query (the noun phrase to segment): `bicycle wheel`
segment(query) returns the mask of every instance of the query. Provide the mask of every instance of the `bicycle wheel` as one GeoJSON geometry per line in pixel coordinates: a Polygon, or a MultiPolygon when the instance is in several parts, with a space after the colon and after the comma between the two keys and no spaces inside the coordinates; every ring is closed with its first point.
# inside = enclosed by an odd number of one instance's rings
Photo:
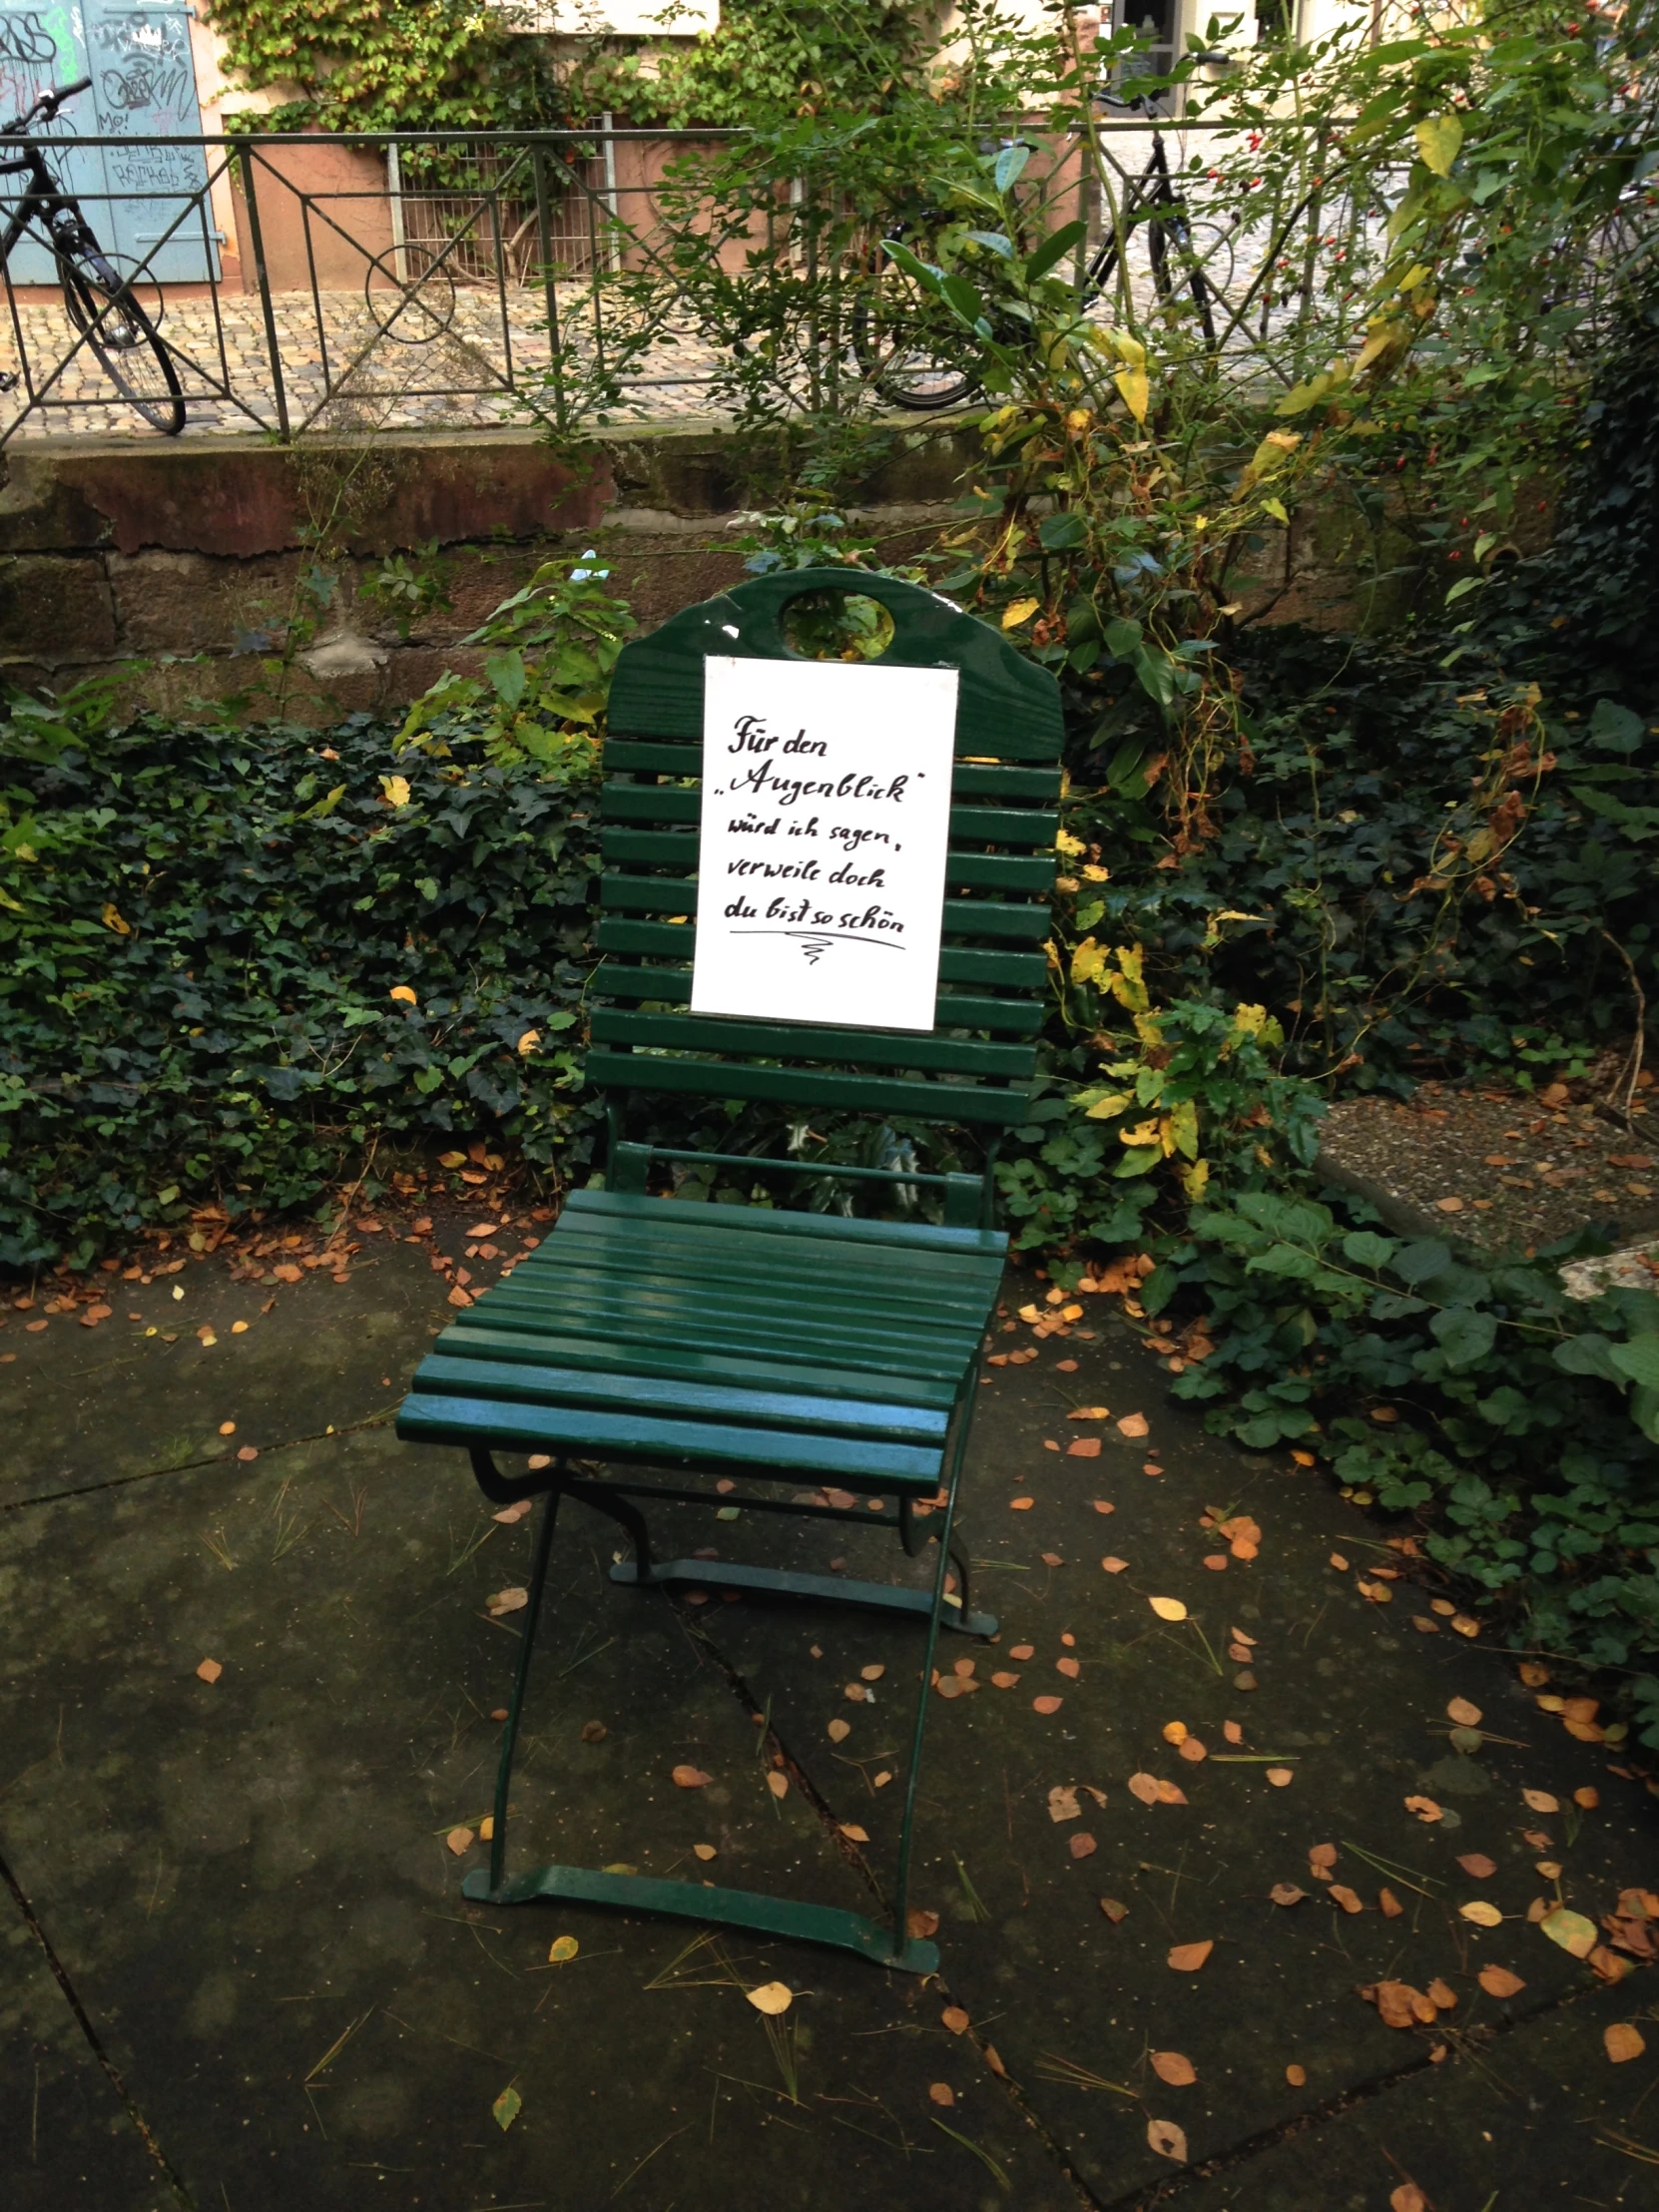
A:
{"type": "MultiPolygon", "coordinates": [[[[891,405],[907,411],[936,412],[966,403],[980,390],[977,377],[948,358],[939,305],[920,292],[912,277],[882,255],[878,268],[864,272],[849,321],[852,349],[859,368],[877,393],[891,405]]],[[[890,234],[924,253],[919,236],[901,229],[890,234]]]]}
{"type": "Polygon", "coordinates": [[[88,258],[59,259],[58,268],[67,312],[115,387],[152,427],[167,435],[178,435],[185,426],[186,410],[179,378],[171,355],[145,310],[113,271],[88,258]]]}

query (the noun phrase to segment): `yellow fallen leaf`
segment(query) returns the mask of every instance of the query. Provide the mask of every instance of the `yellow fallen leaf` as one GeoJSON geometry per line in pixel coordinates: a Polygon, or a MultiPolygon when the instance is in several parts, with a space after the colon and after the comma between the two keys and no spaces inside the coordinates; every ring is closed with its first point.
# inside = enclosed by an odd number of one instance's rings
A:
{"type": "MultiPolygon", "coordinates": [[[[388,995],[393,999],[414,1006],[418,1004],[417,994],[413,988],[407,985],[400,984],[391,988],[388,995]]],[[[464,1161],[465,1155],[455,1155],[455,1164],[460,1164],[464,1161]]]]}
{"type": "Polygon", "coordinates": [[[1594,1924],[1583,1915],[1558,1907],[1544,1915],[1538,1925],[1548,1937],[1575,1957],[1586,1958],[1597,1945],[1597,1932],[1594,1924]]]}
{"type": "Polygon", "coordinates": [[[769,2016],[777,2016],[786,2011],[793,2002],[793,1990],[783,1981],[776,1980],[758,1986],[746,1992],[749,2001],[756,2009],[769,2016]]]}
{"type": "Polygon", "coordinates": [[[1073,1409],[1068,1415],[1069,1419],[1080,1421],[1087,1420],[1103,1420],[1111,1416],[1109,1407],[1102,1405],[1093,1405],[1073,1409]]]}
{"type": "Polygon", "coordinates": [[[1011,603],[1004,609],[1001,619],[1001,627],[1005,632],[1018,628],[1038,611],[1041,602],[1035,598],[1022,598],[1011,603]]]}
{"type": "Polygon", "coordinates": [[[701,1861],[706,1863],[711,1861],[717,1857],[717,1848],[711,1845],[700,1843],[693,1846],[694,1855],[701,1861]]]}
{"type": "Polygon", "coordinates": [[[554,1939],[548,1954],[550,1963],[563,1963],[576,1956],[579,1949],[579,1939],[570,1935],[563,1935],[554,1939]]]}
{"type": "Polygon", "coordinates": [[[399,775],[380,776],[379,780],[382,793],[387,803],[395,810],[409,805],[411,793],[408,781],[399,775]]]}
{"type": "Polygon", "coordinates": [[[101,918],[104,925],[120,935],[127,935],[132,933],[131,925],[125,920],[114,903],[106,903],[102,909],[101,918]]]}
{"type": "Polygon", "coordinates": [[[1500,1909],[1486,1901],[1475,1900],[1461,1905],[1458,1909],[1460,1917],[1479,1927],[1492,1928],[1500,1925],[1504,1917],[1500,1909]]]}
{"type": "Polygon", "coordinates": [[[1555,1796],[1543,1791],[1532,1789],[1522,1789],[1523,1801],[1531,1811],[1541,1814],[1552,1815],[1559,1813],[1559,1802],[1555,1796]]]}
{"type": "Polygon", "coordinates": [[[1628,2021],[1608,2024],[1604,2031],[1604,2045],[1608,2059],[1614,2063],[1622,2063],[1639,2057],[1646,2049],[1645,2040],[1636,2026],[1628,2021]]]}
{"type": "Polygon", "coordinates": [[[1160,1619],[1171,1622],[1180,1622],[1188,1618],[1188,1609],[1183,1601],[1171,1597],[1151,1596],[1148,1600],[1150,1607],[1160,1619]]]}
{"type": "Polygon", "coordinates": [[[533,1052],[541,1042],[541,1031],[531,1028],[522,1033],[517,1041],[516,1050],[520,1056],[527,1056],[533,1052]]]}

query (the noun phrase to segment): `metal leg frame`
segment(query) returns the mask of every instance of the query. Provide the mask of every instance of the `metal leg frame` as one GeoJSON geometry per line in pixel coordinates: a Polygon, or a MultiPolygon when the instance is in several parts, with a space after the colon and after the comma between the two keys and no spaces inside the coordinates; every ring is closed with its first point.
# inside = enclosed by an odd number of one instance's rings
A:
{"type": "MultiPolygon", "coordinates": [[[[717,1498],[693,1491],[614,1484],[562,1463],[533,1486],[505,1479],[485,1449],[470,1453],[479,1485],[494,1502],[511,1502],[532,1487],[547,1491],[536,1536],[528,1603],[496,1782],[489,1869],[468,1874],[461,1887],[466,1898],[500,1907],[547,1899],[571,1900],[725,1926],[842,1948],[878,1964],[923,1974],[938,1970],[937,1944],[906,1933],[909,1870],[927,1706],[940,1626],[984,1638],[997,1632],[995,1617],[970,1610],[966,1559],[953,1531],[957,1489],[971,1428],[976,1375],[970,1374],[958,1403],[940,1528],[921,1533],[908,1501],[879,1519],[895,1527],[912,1557],[928,1539],[938,1541],[938,1555],[931,1593],[887,1585],[687,1559],[653,1564],[645,1519],[632,1500],[641,1493],[714,1504],[717,1498]],[[611,1579],[642,1588],[677,1582],[817,1599],[926,1619],[927,1632],[905,1793],[891,1927],[843,1910],[712,1886],[549,1865],[508,1880],[504,1867],[510,1781],[560,1499],[567,1494],[618,1521],[632,1540],[634,1557],[612,1565],[611,1579]],[[960,1587],[953,1601],[944,1584],[953,1568],[960,1587]]],[[[753,1499],[771,1509],[879,1525],[875,1517],[753,1499]]]]}

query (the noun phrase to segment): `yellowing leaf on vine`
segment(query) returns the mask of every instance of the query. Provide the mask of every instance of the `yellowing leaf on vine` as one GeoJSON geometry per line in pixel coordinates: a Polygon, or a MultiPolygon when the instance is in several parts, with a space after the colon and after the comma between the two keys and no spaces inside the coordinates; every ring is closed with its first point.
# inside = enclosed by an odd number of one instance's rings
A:
{"type": "Polygon", "coordinates": [[[1038,611],[1041,603],[1037,598],[1022,598],[1011,603],[1004,609],[1001,619],[1001,626],[1005,632],[1019,627],[1038,611]]]}
{"type": "Polygon", "coordinates": [[[1055,838],[1055,849],[1066,856],[1079,856],[1086,850],[1085,843],[1062,829],[1055,838]]]}
{"type": "Polygon", "coordinates": [[[1290,520],[1289,512],[1280,500],[1270,496],[1262,501],[1264,511],[1283,525],[1288,528],[1290,520]]]}
{"type": "Polygon", "coordinates": [[[409,805],[411,794],[409,783],[401,776],[380,776],[381,791],[387,803],[395,810],[409,805]]]}
{"type": "Polygon", "coordinates": [[[1424,165],[1437,177],[1447,178],[1463,140],[1463,126],[1456,116],[1450,114],[1424,118],[1415,125],[1413,135],[1424,165]]]}
{"type": "Polygon", "coordinates": [[[1424,265],[1414,264],[1398,281],[1396,288],[1401,294],[1407,293],[1430,278],[1431,273],[1424,265]]]}
{"type": "Polygon", "coordinates": [[[1199,1159],[1190,1166],[1177,1171],[1184,1192],[1190,1203],[1198,1203],[1204,1196],[1210,1176],[1210,1167],[1207,1160],[1199,1159]]]}
{"type": "Polygon", "coordinates": [[[1150,402],[1150,382],[1143,368],[1127,368],[1116,373],[1113,381],[1126,407],[1137,423],[1144,426],[1150,402]]]}
{"type": "Polygon", "coordinates": [[[1110,953],[1090,935],[1074,948],[1070,968],[1070,979],[1075,984],[1098,983],[1105,977],[1110,959],[1110,953]]]}
{"type": "Polygon", "coordinates": [[[121,935],[132,934],[131,926],[120,913],[116,905],[112,903],[106,903],[102,910],[101,919],[106,927],[121,935]]]}
{"type": "Polygon", "coordinates": [[[1112,979],[1113,993],[1128,1012],[1144,1011],[1150,1003],[1143,977],[1143,948],[1139,945],[1117,947],[1116,955],[1120,975],[1112,979]]]}
{"type": "Polygon", "coordinates": [[[1145,347],[1139,340],[1124,332],[1115,330],[1110,333],[1112,349],[1131,369],[1144,369],[1147,358],[1145,347]]]}
{"type": "Polygon", "coordinates": [[[1132,1127],[1126,1127],[1118,1132],[1121,1141],[1124,1145],[1135,1148],[1148,1148],[1160,1145],[1162,1124],[1156,1116],[1132,1127]]]}
{"type": "Polygon", "coordinates": [[[1387,317],[1377,317],[1368,325],[1371,333],[1354,363],[1354,372],[1357,376],[1373,365],[1395,346],[1402,334],[1399,324],[1387,317]]]}
{"type": "Polygon", "coordinates": [[[1176,1103],[1167,1119],[1168,1140],[1166,1150],[1172,1146],[1191,1160],[1196,1160],[1198,1153],[1198,1119],[1196,1101],[1187,1100],[1176,1103]]]}
{"type": "MultiPolygon", "coordinates": [[[[1084,1109],[1085,1118],[1106,1120],[1112,1118],[1127,1108],[1132,1102],[1131,1094],[1124,1092],[1114,1092],[1096,1096],[1084,1109]]],[[[1090,1098],[1092,1094],[1084,1093],[1083,1097],[1090,1098]]]]}

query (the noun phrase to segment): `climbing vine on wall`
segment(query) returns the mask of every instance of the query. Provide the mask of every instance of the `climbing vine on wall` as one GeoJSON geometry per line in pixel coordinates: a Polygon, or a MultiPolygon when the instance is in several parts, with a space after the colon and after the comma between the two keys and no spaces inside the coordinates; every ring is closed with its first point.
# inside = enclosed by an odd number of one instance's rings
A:
{"type": "Polygon", "coordinates": [[[561,96],[547,44],[516,29],[511,15],[464,0],[320,0],[297,9],[290,0],[216,0],[210,14],[225,44],[225,73],[239,88],[276,94],[276,105],[249,121],[275,131],[330,130],[351,131],[534,128],[563,120],[561,96]]]}

